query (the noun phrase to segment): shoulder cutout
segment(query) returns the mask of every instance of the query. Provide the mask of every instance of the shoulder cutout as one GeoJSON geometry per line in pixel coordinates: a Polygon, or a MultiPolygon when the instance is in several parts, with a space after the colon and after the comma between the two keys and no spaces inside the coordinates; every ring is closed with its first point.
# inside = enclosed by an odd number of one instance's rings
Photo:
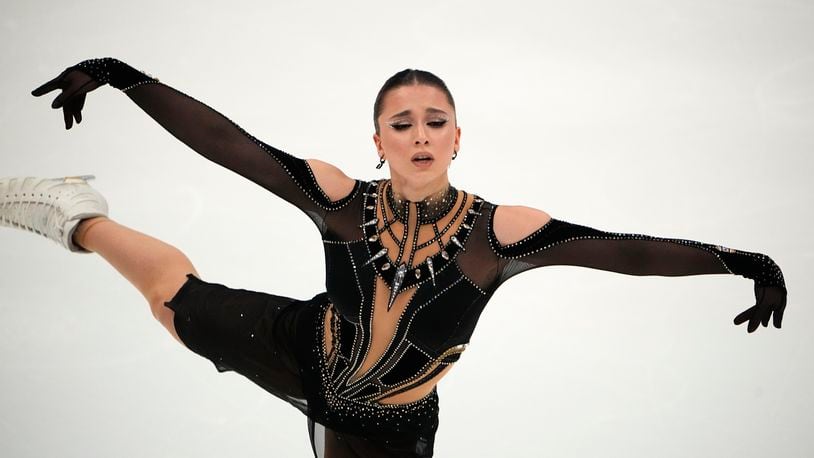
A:
{"type": "Polygon", "coordinates": [[[307,159],[306,161],[311,169],[316,179],[317,183],[324,193],[334,202],[335,202],[347,196],[353,191],[356,181],[343,173],[338,167],[323,161],[316,159],[307,159]]]}
{"type": "Polygon", "coordinates": [[[493,228],[495,236],[501,246],[505,246],[522,240],[530,235],[547,223],[552,217],[545,212],[534,208],[523,206],[515,206],[497,205],[494,211],[493,222],[493,228]]]}

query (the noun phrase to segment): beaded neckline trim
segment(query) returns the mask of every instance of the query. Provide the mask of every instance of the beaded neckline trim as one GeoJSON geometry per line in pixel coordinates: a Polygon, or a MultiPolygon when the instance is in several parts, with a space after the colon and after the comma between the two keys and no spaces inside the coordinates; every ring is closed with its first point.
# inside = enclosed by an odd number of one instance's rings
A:
{"type": "MultiPolygon", "coordinates": [[[[464,247],[482,207],[484,200],[476,195],[472,195],[473,202],[471,206],[466,212],[463,220],[449,240],[440,251],[430,256],[426,257],[424,261],[413,267],[408,267],[403,261],[397,266],[393,265],[391,260],[387,255],[389,250],[381,243],[377,224],[379,220],[376,214],[376,204],[378,199],[384,197],[379,181],[368,182],[367,192],[364,192],[363,221],[360,226],[363,230],[369,258],[362,266],[371,265],[376,271],[391,287],[388,309],[390,308],[399,291],[430,281],[434,287],[436,283],[436,276],[446,268],[453,261],[460,251],[465,251],[464,247]]],[[[463,206],[467,203],[470,195],[463,190],[463,206]]]]}
{"type": "MultiPolygon", "coordinates": [[[[457,190],[453,185],[448,185],[446,189],[441,191],[437,194],[415,202],[418,214],[418,222],[420,225],[432,223],[437,221],[449,212],[457,199],[457,190]]],[[[392,181],[388,180],[382,185],[386,187],[386,196],[388,205],[393,212],[396,219],[404,223],[407,221],[407,208],[412,201],[405,199],[398,199],[394,194],[392,190],[392,181]]]]}

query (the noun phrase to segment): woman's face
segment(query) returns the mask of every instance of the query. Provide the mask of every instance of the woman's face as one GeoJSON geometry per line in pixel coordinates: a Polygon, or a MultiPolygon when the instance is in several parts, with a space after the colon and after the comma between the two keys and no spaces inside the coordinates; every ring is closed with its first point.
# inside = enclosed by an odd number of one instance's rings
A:
{"type": "Polygon", "coordinates": [[[438,185],[442,182],[448,181],[447,170],[452,159],[453,152],[459,150],[460,130],[457,126],[454,110],[441,90],[429,85],[408,85],[391,90],[385,96],[378,122],[380,133],[373,136],[379,156],[384,158],[389,165],[391,176],[394,181],[415,188],[438,185]],[[430,161],[420,161],[416,159],[421,156],[430,156],[430,161]]]}

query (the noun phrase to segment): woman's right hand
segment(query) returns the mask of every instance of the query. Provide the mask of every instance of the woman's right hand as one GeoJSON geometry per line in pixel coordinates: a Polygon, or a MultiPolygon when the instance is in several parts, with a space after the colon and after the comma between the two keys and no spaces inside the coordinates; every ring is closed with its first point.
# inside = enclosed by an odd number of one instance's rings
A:
{"type": "Polygon", "coordinates": [[[52,102],[51,107],[55,109],[62,108],[66,129],[70,129],[75,118],[77,124],[81,123],[81,111],[85,102],[85,95],[103,84],[93,78],[86,73],[74,67],[69,67],[56,77],[33,90],[31,94],[38,97],[57,89],[62,89],[62,91],[52,102]]]}

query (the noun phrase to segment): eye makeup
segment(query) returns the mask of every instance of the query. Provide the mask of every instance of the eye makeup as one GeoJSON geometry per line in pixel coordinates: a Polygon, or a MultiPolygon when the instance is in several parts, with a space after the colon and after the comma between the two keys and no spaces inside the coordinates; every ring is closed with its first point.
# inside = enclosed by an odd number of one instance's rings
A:
{"type": "MultiPolygon", "coordinates": [[[[408,122],[397,122],[395,123],[390,123],[389,126],[394,129],[400,131],[405,130],[412,126],[412,124],[408,122]]],[[[447,123],[447,119],[440,119],[438,120],[430,121],[427,123],[430,127],[437,128],[441,128],[447,123]]]]}

